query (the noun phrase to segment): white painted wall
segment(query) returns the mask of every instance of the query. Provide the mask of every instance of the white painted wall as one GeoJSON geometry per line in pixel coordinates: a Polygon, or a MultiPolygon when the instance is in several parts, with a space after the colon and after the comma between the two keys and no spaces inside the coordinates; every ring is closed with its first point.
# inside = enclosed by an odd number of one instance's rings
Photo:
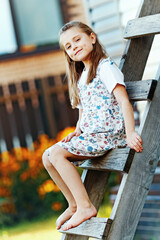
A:
{"type": "Polygon", "coordinates": [[[123,30],[121,25],[121,21],[119,13],[119,0],[84,0],[85,9],[87,9],[86,11],[88,22],[97,34],[100,41],[106,49],[106,50],[111,57],[118,63],[123,52],[124,47],[123,34],[123,30]]]}

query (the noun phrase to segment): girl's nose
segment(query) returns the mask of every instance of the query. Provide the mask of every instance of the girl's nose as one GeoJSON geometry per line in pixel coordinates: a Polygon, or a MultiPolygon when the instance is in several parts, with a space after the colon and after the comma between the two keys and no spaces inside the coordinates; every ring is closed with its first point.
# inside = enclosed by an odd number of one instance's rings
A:
{"type": "Polygon", "coordinates": [[[73,45],[73,50],[76,50],[77,48],[76,44],[73,45]]]}

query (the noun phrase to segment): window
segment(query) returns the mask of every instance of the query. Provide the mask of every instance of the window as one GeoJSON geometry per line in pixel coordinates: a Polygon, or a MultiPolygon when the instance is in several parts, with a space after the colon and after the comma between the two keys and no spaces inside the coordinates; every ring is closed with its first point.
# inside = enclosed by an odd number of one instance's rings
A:
{"type": "Polygon", "coordinates": [[[35,50],[43,47],[44,49],[49,46],[53,46],[58,45],[58,33],[63,23],[59,0],[13,0],[1,0],[0,13],[0,35],[3,37],[0,37],[0,54],[6,54],[18,52],[26,52],[35,50]]]}
{"type": "Polygon", "coordinates": [[[0,7],[0,54],[3,54],[12,53],[16,51],[18,47],[16,41],[16,40],[13,23],[11,13],[9,2],[9,0],[1,0],[0,7]]]}

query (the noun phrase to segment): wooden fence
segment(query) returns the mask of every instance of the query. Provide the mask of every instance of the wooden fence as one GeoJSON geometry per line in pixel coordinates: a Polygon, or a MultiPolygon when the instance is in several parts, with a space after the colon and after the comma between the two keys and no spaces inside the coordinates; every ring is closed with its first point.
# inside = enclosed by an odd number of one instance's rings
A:
{"type": "Polygon", "coordinates": [[[58,132],[68,126],[74,126],[77,120],[77,110],[72,110],[70,104],[68,94],[67,85],[64,81],[64,76],[51,76],[41,79],[32,79],[17,83],[6,85],[1,85],[0,88],[0,152],[10,150],[14,147],[25,146],[29,147],[34,140],[36,140],[39,135],[44,133],[53,138],[57,135],[58,132]]]}

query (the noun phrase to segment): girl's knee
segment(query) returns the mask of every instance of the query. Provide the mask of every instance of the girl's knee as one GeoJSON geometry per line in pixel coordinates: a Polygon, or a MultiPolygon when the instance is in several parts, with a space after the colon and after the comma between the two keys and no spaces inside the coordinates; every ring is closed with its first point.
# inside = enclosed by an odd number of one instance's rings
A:
{"type": "Polygon", "coordinates": [[[62,161],[60,160],[64,158],[62,157],[64,157],[62,152],[60,148],[57,146],[55,147],[53,147],[50,151],[50,155],[49,159],[52,165],[56,168],[57,164],[57,162],[62,161]]]}
{"type": "Polygon", "coordinates": [[[46,169],[53,167],[52,166],[51,162],[49,160],[48,156],[47,151],[45,151],[42,156],[42,160],[43,164],[46,169]]]}

